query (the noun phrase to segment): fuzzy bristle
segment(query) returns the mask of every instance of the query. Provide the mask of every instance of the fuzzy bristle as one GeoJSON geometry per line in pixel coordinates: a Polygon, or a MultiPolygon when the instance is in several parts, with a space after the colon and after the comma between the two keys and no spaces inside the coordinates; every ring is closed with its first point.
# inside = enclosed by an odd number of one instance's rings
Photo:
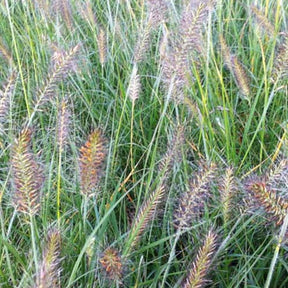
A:
{"type": "Polygon", "coordinates": [[[242,63],[239,60],[235,55],[231,54],[230,49],[229,49],[223,36],[221,35],[220,34],[219,41],[221,46],[221,50],[224,60],[225,65],[226,65],[230,72],[233,76],[237,86],[239,88],[241,95],[245,98],[249,100],[250,92],[250,82],[242,63]]]}
{"type": "Polygon", "coordinates": [[[223,57],[224,63],[229,70],[232,71],[231,55],[230,50],[223,35],[220,34],[219,36],[219,40],[221,51],[221,53],[223,57]]]}
{"type": "Polygon", "coordinates": [[[68,104],[66,100],[62,100],[60,104],[60,106],[58,110],[57,137],[57,141],[58,145],[60,148],[61,151],[66,143],[67,143],[69,134],[69,126],[71,114],[69,109],[67,106],[68,104]]]}
{"type": "Polygon", "coordinates": [[[205,200],[210,198],[211,194],[210,189],[211,184],[215,177],[216,169],[216,165],[211,163],[210,167],[206,167],[201,171],[198,172],[190,182],[190,186],[189,190],[181,195],[178,205],[174,213],[174,223],[176,228],[179,229],[190,227],[193,220],[198,218],[203,212],[205,205],[205,200]]]}
{"type": "MultiPolygon", "coordinates": [[[[7,116],[9,112],[9,108],[11,103],[11,98],[14,92],[15,87],[16,75],[15,73],[12,73],[8,79],[7,83],[4,85],[2,90],[0,90],[0,129],[3,124],[4,124],[6,120],[6,116],[7,116]]],[[[0,130],[1,132],[1,128],[0,130]]]]}
{"type": "Polygon", "coordinates": [[[178,162],[181,157],[181,149],[184,143],[185,139],[184,130],[184,126],[178,125],[173,132],[172,138],[169,142],[169,144],[167,148],[167,151],[161,161],[159,165],[159,169],[161,176],[164,181],[163,182],[166,180],[175,162],[178,162]]]}
{"type": "Polygon", "coordinates": [[[44,178],[38,162],[37,162],[35,157],[30,150],[31,134],[31,130],[25,130],[21,132],[19,138],[15,142],[12,147],[11,155],[12,175],[14,190],[12,201],[13,205],[15,209],[21,212],[31,215],[37,214],[40,209],[41,188],[42,188],[44,178]]]}
{"type": "Polygon", "coordinates": [[[253,202],[255,202],[255,209],[259,209],[261,206],[270,217],[272,221],[276,221],[276,225],[281,225],[285,217],[288,213],[288,201],[278,193],[269,186],[265,181],[265,179],[258,178],[252,179],[246,184],[246,190],[252,199],[253,202]]]}
{"type": "Polygon", "coordinates": [[[240,62],[236,56],[231,56],[232,71],[234,76],[234,78],[239,89],[241,94],[249,99],[250,91],[250,82],[242,63],[240,62]]]}
{"type": "Polygon", "coordinates": [[[278,184],[285,183],[287,182],[288,170],[288,159],[286,158],[282,159],[281,159],[278,164],[275,165],[266,173],[265,178],[266,183],[271,186],[274,185],[276,186],[278,184]]]}
{"type": "Polygon", "coordinates": [[[53,228],[48,231],[46,244],[43,251],[42,258],[41,262],[39,266],[40,268],[38,274],[36,277],[36,284],[33,288],[55,288],[59,287],[59,275],[61,271],[60,262],[61,261],[60,256],[60,247],[61,237],[60,232],[57,228],[53,228]]]}
{"type": "Polygon", "coordinates": [[[231,201],[234,195],[236,189],[236,185],[235,180],[233,175],[233,171],[231,168],[227,168],[224,175],[221,177],[220,181],[220,185],[219,189],[221,198],[223,215],[224,219],[224,222],[226,225],[229,219],[231,206],[231,201]]]}
{"type": "Polygon", "coordinates": [[[102,172],[102,168],[106,155],[105,142],[104,138],[100,129],[96,129],[95,131],[90,134],[86,143],[80,149],[80,153],[79,164],[80,168],[81,188],[81,194],[88,196],[93,196],[99,182],[102,172]]]}
{"type": "Polygon", "coordinates": [[[272,36],[276,35],[275,29],[268,19],[256,6],[252,5],[251,4],[250,8],[253,14],[255,21],[257,25],[258,29],[266,33],[270,36],[272,36]]]}
{"type": "Polygon", "coordinates": [[[201,288],[205,286],[209,282],[206,278],[207,273],[211,265],[211,261],[216,249],[216,242],[217,236],[211,229],[206,236],[203,246],[199,249],[195,260],[193,261],[191,269],[190,269],[186,278],[180,287],[185,288],[201,288]]]}
{"type": "Polygon", "coordinates": [[[2,56],[9,64],[13,63],[12,55],[11,54],[7,48],[6,45],[5,46],[0,36],[0,56],[2,56]]]}
{"type": "Polygon", "coordinates": [[[99,57],[100,64],[103,66],[105,64],[106,60],[107,51],[106,34],[105,30],[101,27],[100,26],[99,31],[97,38],[98,49],[99,57]]]}
{"type": "Polygon", "coordinates": [[[151,23],[149,20],[138,34],[138,39],[134,49],[134,63],[138,63],[142,61],[144,58],[145,54],[148,49],[150,41],[150,36],[152,28],[151,23]]]}
{"type": "Polygon", "coordinates": [[[134,221],[132,225],[132,228],[129,234],[129,239],[133,240],[129,248],[130,249],[134,248],[138,244],[140,239],[148,225],[152,219],[156,211],[158,206],[163,198],[165,193],[165,190],[163,186],[160,186],[155,189],[148,198],[141,206],[134,221]]]}
{"type": "Polygon", "coordinates": [[[166,20],[166,16],[168,8],[166,1],[162,0],[147,0],[147,6],[148,14],[150,19],[151,25],[153,28],[154,29],[166,20]]]}
{"type": "Polygon", "coordinates": [[[130,79],[129,84],[127,91],[127,93],[132,102],[133,102],[140,97],[139,96],[141,88],[140,78],[138,74],[138,69],[136,63],[133,67],[133,68],[130,79]]]}
{"type": "Polygon", "coordinates": [[[102,268],[107,276],[109,280],[113,280],[121,283],[121,280],[123,276],[124,265],[123,264],[123,260],[120,253],[116,249],[112,248],[107,248],[102,254],[100,259],[99,261],[101,265],[102,268]]]}
{"type": "Polygon", "coordinates": [[[79,3],[79,7],[78,8],[80,11],[81,17],[85,20],[92,26],[96,27],[97,25],[97,19],[95,14],[93,10],[92,4],[90,0],[86,0],[84,4],[85,5],[79,3]]]}
{"type": "Polygon", "coordinates": [[[173,39],[178,39],[172,46],[170,52],[164,57],[162,65],[163,73],[163,79],[167,91],[171,90],[172,100],[183,102],[183,96],[182,96],[184,87],[188,85],[192,78],[190,61],[192,56],[195,63],[196,64],[199,55],[203,55],[202,47],[206,45],[201,41],[203,40],[202,35],[203,26],[207,23],[210,7],[208,4],[209,1],[202,1],[196,5],[189,3],[184,9],[182,14],[180,23],[178,27],[178,31],[175,35],[171,35],[173,39]]]}
{"type": "Polygon", "coordinates": [[[288,73],[288,35],[287,33],[283,35],[283,38],[280,44],[278,45],[273,67],[272,76],[272,80],[274,83],[277,79],[280,80],[287,79],[288,73]]]}
{"type": "Polygon", "coordinates": [[[73,27],[73,21],[71,5],[70,0],[54,0],[51,9],[53,11],[57,11],[60,15],[63,21],[66,25],[69,30],[71,31],[73,27]]]}
{"type": "Polygon", "coordinates": [[[147,17],[141,27],[137,34],[137,41],[134,50],[134,55],[133,59],[134,63],[138,63],[142,61],[145,57],[145,55],[149,47],[150,41],[151,32],[155,29],[165,20],[165,16],[167,11],[167,7],[165,2],[163,0],[159,0],[153,1],[155,0],[151,1],[147,1],[148,10],[147,17]]]}
{"type": "Polygon", "coordinates": [[[60,81],[68,77],[69,73],[76,70],[77,62],[78,55],[80,50],[81,44],[78,44],[72,48],[68,51],[63,51],[57,47],[54,47],[54,51],[53,55],[51,59],[51,65],[49,74],[43,86],[40,90],[37,96],[37,105],[42,104],[49,100],[54,94],[56,88],[60,81]]]}

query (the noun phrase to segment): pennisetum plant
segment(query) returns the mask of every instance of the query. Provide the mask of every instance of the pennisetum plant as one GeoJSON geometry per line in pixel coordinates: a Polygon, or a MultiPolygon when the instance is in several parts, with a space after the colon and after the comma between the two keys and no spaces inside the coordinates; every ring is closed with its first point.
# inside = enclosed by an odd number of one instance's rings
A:
{"type": "Polygon", "coordinates": [[[6,117],[9,112],[11,103],[11,99],[15,89],[16,75],[17,74],[12,72],[9,77],[6,84],[4,84],[2,89],[0,91],[0,136],[3,132],[3,125],[4,125],[6,121],[6,117]]]}
{"type": "Polygon", "coordinates": [[[122,256],[118,250],[114,248],[110,247],[108,247],[100,256],[99,262],[103,271],[105,275],[108,280],[112,280],[116,282],[117,284],[121,285],[123,284],[122,280],[124,271],[124,260],[122,256]]]}
{"type": "Polygon", "coordinates": [[[138,244],[141,238],[160,205],[165,199],[165,192],[167,189],[167,180],[173,168],[174,163],[178,162],[181,153],[181,149],[184,142],[184,127],[179,125],[174,129],[172,139],[167,148],[167,151],[161,160],[158,168],[159,172],[152,186],[154,190],[150,193],[148,197],[142,204],[131,226],[132,227],[129,233],[127,242],[126,249],[123,254],[127,256],[138,244]]]}
{"type": "Polygon", "coordinates": [[[140,63],[145,57],[146,52],[149,46],[152,31],[156,29],[161,23],[165,21],[167,10],[167,6],[164,0],[159,0],[153,1],[149,0],[147,3],[147,15],[145,20],[141,23],[141,27],[137,34],[138,38],[134,49],[133,62],[135,64],[140,63]]]}
{"type": "Polygon", "coordinates": [[[57,179],[57,216],[58,224],[60,224],[60,208],[61,186],[61,180],[62,160],[62,156],[63,150],[65,146],[67,143],[69,135],[69,128],[71,113],[68,106],[68,102],[65,98],[58,104],[57,127],[57,141],[59,153],[58,158],[57,179]]]}
{"type": "Polygon", "coordinates": [[[137,245],[138,244],[141,237],[148,226],[154,215],[158,206],[161,202],[164,196],[165,192],[164,186],[159,186],[149,195],[148,199],[144,201],[139,210],[132,224],[132,227],[129,233],[129,235],[127,241],[126,248],[123,253],[123,255],[127,256],[137,245]]]}
{"type": "Polygon", "coordinates": [[[287,175],[288,163],[286,158],[284,158],[276,165],[263,175],[261,176],[253,176],[245,181],[245,189],[248,194],[250,198],[250,202],[254,211],[264,210],[271,222],[276,224],[276,226],[282,225],[285,217],[288,213],[288,203],[287,198],[283,193],[283,189],[287,189],[287,175]]]}
{"type": "Polygon", "coordinates": [[[204,165],[200,171],[196,173],[192,179],[189,184],[189,189],[181,196],[178,204],[176,209],[174,213],[174,224],[177,230],[182,230],[187,228],[191,226],[192,222],[201,216],[202,213],[205,206],[205,201],[211,197],[211,192],[210,190],[211,184],[215,178],[217,169],[216,165],[213,163],[208,166],[204,165]]]}
{"type": "Polygon", "coordinates": [[[171,36],[174,41],[170,50],[163,58],[162,64],[163,76],[163,80],[167,91],[172,90],[172,98],[177,102],[184,102],[183,89],[193,80],[193,76],[191,74],[191,57],[195,62],[197,59],[196,54],[203,56],[203,50],[202,48],[204,44],[202,34],[203,25],[207,24],[209,12],[213,6],[213,1],[197,1],[194,3],[192,1],[184,7],[176,33],[173,33],[171,36]]]}
{"type": "MultiPolygon", "coordinates": [[[[79,163],[80,175],[80,193],[84,196],[83,207],[83,219],[85,224],[87,213],[87,202],[89,198],[94,196],[97,197],[97,191],[100,179],[102,175],[102,170],[103,166],[106,156],[106,142],[102,132],[99,128],[93,131],[88,137],[88,139],[84,145],[80,149],[79,163]]],[[[84,230],[86,227],[84,224],[84,230]]]]}
{"type": "Polygon", "coordinates": [[[175,251],[177,243],[182,233],[192,225],[192,222],[199,218],[203,212],[205,205],[205,201],[211,197],[210,186],[216,175],[216,165],[212,163],[210,166],[203,165],[202,169],[198,172],[195,175],[190,182],[189,188],[186,192],[182,194],[176,208],[174,212],[174,225],[176,229],[175,237],[163,278],[161,287],[164,287],[167,276],[172,262],[175,256],[175,251]]]}
{"type": "Polygon", "coordinates": [[[251,198],[253,206],[256,211],[262,208],[268,215],[272,222],[274,222],[277,226],[282,225],[283,221],[285,217],[288,213],[288,202],[285,198],[266,182],[264,176],[263,178],[259,177],[254,177],[248,180],[245,186],[246,186],[246,190],[251,198]]]}
{"type": "Polygon", "coordinates": [[[16,210],[23,213],[33,216],[39,213],[40,207],[41,191],[43,180],[44,179],[40,165],[36,159],[30,148],[31,142],[31,130],[23,130],[12,146],[11,155],[12,179],[14,190],[12,199],[12,203],[16,210]]]}
{"type": "Polygon", "coordinates": [[[2,38],[0,36],[0,57],[1,55],[3,59],[5,59],[11,66],[13,63],[13,59],[11,54],[4,43],[3,42],[2,38]]]}
{"type": "Polygon", "coordinates": [[[233,76],[236,84],[242,96],[249,101],[250,101],[250,82],[242,63],[239,60],[236,56],[231,53],[226,41],[222,35],[219,35],[219,40],[221,48],[221,52],[226,66],[230,72],[233,76]]]}
{"type": "Polygon", "coordinates": [[[204,241],[203,246],[199,249],[195,259],[192,264],[187,276],[186,277],[181,286],[183,288],[201,288],[205,286],[209,281],[205,278],[211,266],[212,259],[216,249],[217,234],[211,230],[207,234],[204,241]]]}
{"type": "Polygon", "coordinates": [[[95,13],[94,13],[92,5],[91,0],[86,0],[83,6],[83,3],[79,4],[79,6],[77,7],[80,11],[80,14],[83,19],[88,22],[90,26],[95,27],[97,26],[97,19],[95,13]]]}
{"type": "Polygon", "coordinates": [[[51,3],[53,3],[52,7],[51,7],[53,11],[58,11],[58,15],[62,18],[61,19],[65,24],[69,31],[72,31],[73,25],[73,21],[71,5],[71,1],[69,0],[56,0],[51,3]]]}
{"type": "Polygon", "coordinates": [[[43,85],[39,90],[36,97],[32,113],[30,113],[27,125],[28,128],[31,125],[33,118],[41,105],[45,104],[48,101],[54,96],[56,88],[60,81],[64,80],[68,77],[69,73],[75,71],[77,68],[77,60],[79,55],[81,44],[78,44],[68,51],[64,51],[59,48],[55,46],[54,48],[54,52],[51,59],[51,63],[48,75],[43,85]]]}
{"type": "Polygon", "coordinates": [[[41,191],[43,184],[44,177],[40,165],[36,159],[30,148],[31,140],[31,130],[26,129],[21,132],[19,136],[12,145],[11,157],[12,182],[14,189],[12,197],[12,203],[16,210],[28,216],[30,225],[34,262],[37,274],[38,268],[38,264],[36,242],[35,230],[37,230],[36,223],[34,220],[34,216],[39,213],[41,206],[41,191]]]}
{"type": "Polygon", "coordinates": [[[258,29],[263,32],[268,34],[270,37],[274,37],[276,35],[275,28],[262,11],[258,9],[255,5],[251,5],[250,8],[252,12],[252,15],[256,24],[258,29]]]}
{"type": "Polygon", "coordinates": [[[278,186],[286,183],[288,174],[288,160],[287,158],[283,158],[276,161],[277,162],[276,166],[275,163],[265,174],[265,180],[267,184],[273,187],[274,186],[278,186]]]}
{"type": "Polygon", "coordinates": [[[135,103],[139,96],[141,88],[140,78],[138,74],[138,69],[137,64],[134,64],[129,83],[127,91],[127,94],[130,99],[132,103],[131,119],[130,126],[131,131],[130,134],[130,152],[131,166],[131,170],[133,174],[134,168],[134,164],[133,159],[134,161],[133,150],[133,127],[134,119],[135,103]]]}
{"type": "Polygon", "coordinates": [[[102,70],[106,61],[107,53],[107,48],[106,33],[103,27],[99,27],[99,29],[97,39],[98,48],[99,60],[102,67],[102,70]]]}
{"type": "Polygon", "coordinates": [[[284,33],[282,37],[281,42],[278,46],[274,61],[273,69],[272,74],[272,80],[274,83],[278,81],[282,80],[286,78],[287,80],[288,72],[288,34],[284,33]]]}
{"type": "Polygon", "coordinates": [[[222,206],[222,210],[224,223],[224,229],[226,229],[229,221],[230,215],[231,206],[231,202],[236,191],[236,182],[233,174],[233,169],[229,167],[225,169],[225,174],[221,176],[219,183],[219,189],[222,206]]]}
{"type": "Polygon", "coordinates": [[[61,271],[60,262],[61,262],[60,253],[61,238],[60,231],[55,228],[50,228],[47,234],[47,238],[46,243],[43,250],[41,262],[39,264],[39,269],[36,275],[36,282],[33,288],[55,288],[60,287],[59,275],[61,271]]]}
{"type": "Polygon", "coordinates": [[[95,195],[98,183],[102,174],[102,169],[104,161],[106,157],[105,139],[101,130],[96,128],[88,137],[88,139],[84,145],[80,149],[79,166],[80,170],[80,174],[81,194],[88,197],[95,195]]]}

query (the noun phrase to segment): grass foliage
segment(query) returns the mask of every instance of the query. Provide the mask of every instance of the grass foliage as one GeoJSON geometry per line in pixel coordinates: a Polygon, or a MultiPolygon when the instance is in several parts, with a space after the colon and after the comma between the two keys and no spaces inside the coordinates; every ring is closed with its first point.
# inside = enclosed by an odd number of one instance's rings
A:
{"type": "Polygon", "coordinates": [[[288,288],[287,232],[288,218],[288,89],[288,3],[282,0],[184,0],[78,0],[53,1],[49,0],[5,0],[0,2],[0,287],[66,288],[77,287],[250,287],[288,288]]]}

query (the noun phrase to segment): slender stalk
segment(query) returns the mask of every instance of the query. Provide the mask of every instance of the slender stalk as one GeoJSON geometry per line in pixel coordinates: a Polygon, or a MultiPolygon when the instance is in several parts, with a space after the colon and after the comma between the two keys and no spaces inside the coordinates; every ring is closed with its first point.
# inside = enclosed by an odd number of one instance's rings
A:
{"type": "Polygon", "coordinates": [[[30,225],[31,237],[32,247],[32,251],[35,267],[35,272],[37,276],[38,274],[38,268],[39,270],[38,263],[38,258],[36,244],[36,234],[35,236],[36,223],[35,223],[33,215],[30,215],[30,225]]]}
{"type": "Polygon", "coordinates": [[[161,288],[165,287],[165,281],[168,275],[169,269],[170,271],[171,264],[173,260],[175,257],[175,252],[177,243],[181,235],[181,231],[182,230],[178,229],[177,230],[174,242],[172,248],[171,246],[171,250],[167,264],[163,278],[161,286],[161,288]]]}
{"type": "Polygon", "coordinates": [[[270,267],[267,278],[265,284],[264,288],[269,288],[271,283],[273,274],[278,257],[279,253],[282,243],[285,238],[286,230],[287,232],[288,220],[288,214],[287,214],[284,219],[283,225],[282,225],[278,240],[278,242],[274,252],[273,258],[271,262],[270,267]]]}
{"type": "Polygon", "coordinates": [[[6,6],[9,23],[12,37],[13,45],[14,47],[18,65],[20,77],[21,79],[24,96],[26,108],[27,108],[28,117],[30,117],[31,112],[30,111],[30,107],[28,99],[27,91],[26,90],[25,81],[22,69],[21,61],[17,45],[14,30],[14,25],[13,25],[11,16],[10,11],[12,9],[10,9],[8,0],[5,0],[5,4],[6,6]]]}
{"type": "MultiPolygon", "coordinates": [[[[10,277],[14,287],[16,287],[17,286],[13,271],[9,254],[9,252],[6,245],[4,243],[4,250],[6,258],[8,268],[10,277]]],[[[6,240],[8,239],[8,234],[9,236],[8,229],[6,235],[5,234],[5,228],[2,208],[0,205],[0,219],[2,235],[3,239],[6,240]]],[[[15,217],[15,209],[14,212],[12,216],[13,221],[15,217]]],[[[2,264],[2,260],[1,258],[1,262],[0,264],[2,264]]],[[[11,224],[11,221],[10,222],[11,224]]]]}
{"type": "MultiPolygon", "coordinates": [[[[134,170],[135,162],[134,164],[133,147],[133,129],[134,115],[135,99],[133,99],[132,104],[131,120],[130,133],[130,152],[131,168],[132,173],[134,170]]],[[[134,172],[132,175],[132,178],[134,178],[134,172]]]]}
{"type": "Polygon", "coordinates": [[[86,226],[87,216],[88,212],[87,214],[88,202],[89,200],[87,195],[84,195],[84,201],[82,201],[82,207],[83,223],[83,232],[85,236],[87,231],[86,226]]]}
{"type": "Polygon", "coordinates": [[[59,149],[59,156],[58,160],[57,175],[57,219],[59,227],[60,227],[60,219],[61,215],[60,211],[61,193],[61,179],[62,155],[62,148],[60,144],[59,149]]]}

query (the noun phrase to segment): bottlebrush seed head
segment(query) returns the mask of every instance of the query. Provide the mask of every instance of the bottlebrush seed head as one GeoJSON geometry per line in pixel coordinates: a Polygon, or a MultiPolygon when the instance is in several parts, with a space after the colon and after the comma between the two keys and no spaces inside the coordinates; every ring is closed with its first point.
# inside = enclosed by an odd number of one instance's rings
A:
{"type": "Polygon", "coordinates": [[[93,195],[98,184],[102,173],[102,168],[106,155],[105,142],[101,129],[97,129],[89,135],[88,139],[84,145],[80,149],[79,165],[80,167],[81,193],[87,196],[91,196],[93,195]]]}
{"type": "Polygon", "coordinates": [[[276,221],[276,225],[281,225],[284,219],[288,212],[288,201],[275,190],[266,183],[264,179],[258,178],[250,179],[246,184],[246,190],[250,196],[255,207],[255,209],[263,208],[265,212],[269,215],[272,221],[276,221]]]}
{"type": "Polygon", "coordinates": [[[120,253],[116,249],[112,248],[107,248],[102,254],[100,259],[99,261],[103,270],[108,278],[110,280],[121,281],[123,274],[124,269],[123,260],[120,253]]]}
{"type": "Polygon", "coordinates": [[[39,266],[40,268],[38,274],[36,277],[36,284],[35,288],[54,288],[59,287],[59,273],[61,272],[60,261],[61,261],[60,256],[60,244],[61,240],[60,231],[55,228],[51,228],[48,232],[46,244],[42,255],[42,259],[39,266]]]}
{"type": "Polygon", "coordinates": [[[211,229],[206,236],[203,246],[199,249],[195,260],[193,261],[191,269],[190,269],[186,278],[180,287],[185,288],[200,288],[205,286],[209,282],[206,278],[207,273],[211,265],[212,258],[215,252],[216,248],[216,243],[217,235],[211,229]]]}
{"type": "Polygon", "coordinates": [[[31,130],[23,130],[18,139],[14,143],[12,147],[11,156],[12,175],[12,179],[14,190],[12,201],[13,205],[18,211],[32,215],[36,214],[40,211],[40,206],[41,190],[44,178],[39,164],[36,160],[36,158],[30,150],[31,134],[31,130]]]}

